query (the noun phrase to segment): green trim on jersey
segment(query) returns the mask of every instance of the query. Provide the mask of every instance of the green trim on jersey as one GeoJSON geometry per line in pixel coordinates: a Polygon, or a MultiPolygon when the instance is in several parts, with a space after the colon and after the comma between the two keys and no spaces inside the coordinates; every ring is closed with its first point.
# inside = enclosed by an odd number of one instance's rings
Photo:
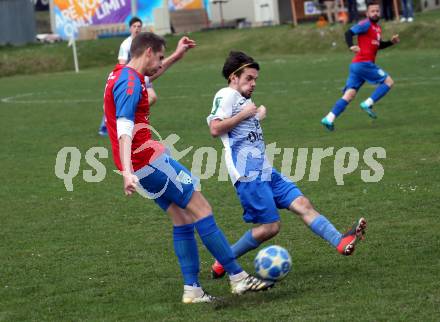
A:
{"type": "Polygon", "coordinates": [[[217,97],[215,100],[214,106],[215,104],[215,106],[212,112],[210,113],[213,115],[215,115],[217,111],[220,106],[220,105],[222,98],[223,97],[217,97]]]}

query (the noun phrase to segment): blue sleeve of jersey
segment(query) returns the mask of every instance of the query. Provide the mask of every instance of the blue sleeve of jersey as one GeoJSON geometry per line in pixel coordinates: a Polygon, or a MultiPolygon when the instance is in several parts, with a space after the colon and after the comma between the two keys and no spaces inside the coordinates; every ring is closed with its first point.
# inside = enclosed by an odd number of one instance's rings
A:
{"type": "Polygon", "coordinates": [[[128,76],[128,72],[124,71],[116,83],[113,90],[113,94],[116,108],[116,118],[124,117],[134,122],[135,115],[136,109],[140,99],[142,90],[141,83],[138,77],[134,77],[131,81],[128,76]]]}
{"type": "Polygon", "coordinates": [[[349,29],[353,32],[353,34],[357,35],[359,34],[366,33],[370,27],[371,26],[371,22],[368,20],[366,21],[364,20],[353,26],[349,29]]]}

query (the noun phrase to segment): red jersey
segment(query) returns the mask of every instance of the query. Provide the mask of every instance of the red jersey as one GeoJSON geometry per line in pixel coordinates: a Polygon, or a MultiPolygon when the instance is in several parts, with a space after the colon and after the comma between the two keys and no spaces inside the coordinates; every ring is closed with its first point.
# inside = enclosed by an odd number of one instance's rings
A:
{"type": "Polygon", "coordinates": [[[149,122],[149,110],[148,95],[145,84],[144,77],[135,70],[125,65],[117,64],[109,76],[106,85],[104,97],[104,105],[106,121],[109,137],[111,142],[114,162],[119,171],[123,171],[119,151],[119,142],[117,132],[117,118],[124,118],[134,122],[134,127],[132,139],[131,156],[132,165],[135,172],[151,162],[164,152],[165,148],[158,142],[151,139],[151,134],[149,122]]]}
{"type": "Polygon", "coordinates": [[[360,51],[356,54],[352,61],[353,62],[375,62],[377,52],[379,48],[381,37],[382,30],[380,26],[376,23],[368,19],[364,19],[350,29],[352,32],[358,36],[358,46],[360,47],[360,51]]]}

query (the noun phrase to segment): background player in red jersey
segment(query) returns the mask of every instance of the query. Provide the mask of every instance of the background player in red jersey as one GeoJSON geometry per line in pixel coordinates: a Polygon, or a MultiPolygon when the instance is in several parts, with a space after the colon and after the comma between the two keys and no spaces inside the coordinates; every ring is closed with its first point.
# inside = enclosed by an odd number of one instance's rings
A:
{"type": "Polygon", "coordinates": [[[361,109],[368,113],[371,118],[378,118],[373,111],[373,105],[389,92],[394,83],[391,77],[383,70],[376,65],[375,62],[377,51],[388,47],[399,42],[400,40],[398,35],[393,35],[390,41],[382,41],[381,36],[382,31],[378,22],[380,19],[380,6],[375,1],[367,4],[367,19],[361,21],[348,30],[345,35],[347,44],[350,49],[355,55],[350,66],[350,72],[344,89],[342,98],[337,101],[328,115],[321,120],[321,124],[331,131],[334,131],[334,121],[345,109],[349,102],[354,99],[358,91],[365,81],[375,84],[379,84],[371,96],[360,104],[361,109]],[[353,45],[353,38],[356,34],[358,38],[358,45],[353,45]]]}
{"type": "MultiPolygon", "coordinates": [[[[203,243],[210,252],[222,265],[229,274],[232,293],[241,294],[251,291],[255,292],[267,289],[273,286],[273,282],[261,280],[246,273],[236,261],[228,242],[222,232],[216,224],[211,207],[202,194],[194,189],[194,179],[189,171],[182,165],[170,157],[160,143],[152,139],[149,123],[150,110],[144,76],[150,76],[159,72],[162,66],[165,42],[163,38],[151,33],[140,33],[132,42],[130,52],[132,59],[126,66],[118,64],[110,74],[106,85],[104,101],[108,132],[112,147],[114,162],[123,175],[124,191],[126,195],[130,195],[137,189],[141,189],[165,211],[170,215],[173,225],[174,248],[182,271],[184,286],[182,301],[186,303],[210,302],[215,299],[204,292],[199,283],[199,258],[197,244],[194,234],[196,229],[203,243]]],[[[189,45],[191,40],[187,39],[183,42],[189,45]]]]}

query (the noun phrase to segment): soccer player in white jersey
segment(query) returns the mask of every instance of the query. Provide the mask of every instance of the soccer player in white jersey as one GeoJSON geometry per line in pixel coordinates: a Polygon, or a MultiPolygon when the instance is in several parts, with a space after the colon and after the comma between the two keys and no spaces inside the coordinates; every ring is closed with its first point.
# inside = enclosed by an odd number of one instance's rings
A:
{"type": "MultiPolygon", "coordinates": [[[[343,255],[350,255],[354,252],[356,243],[363,238],[367,224],[365,218],[360,218],[347,233],[341,234],[325,216],[319,213],[291,180],[281,174],[269,164],[265,154],[265,146],[262,129],[260,123],[266,116],[266,108],[262,106],[257,107],[251,99],[259,73],[259,64],[251,57],[242,52],[231,52],[224,63],[222,73],[229,85],[218,91],[214,98],[211,114],[207,118],[208,125],[212,136],[221,138],[225,149],[226,163],[230,177],[243,208],[243,218],[245,222],[257,225],[246,232],[232,247],[234,256],[238,258],[276,235],[280,229],[280,217],[277,209],[286,209],[298,215],[302,220],[313,232],[327,241],[343,255]]],[[[224,275],[224,268],[217,260],[212,267],[213,278],[218,278],[224,275]]]]}

